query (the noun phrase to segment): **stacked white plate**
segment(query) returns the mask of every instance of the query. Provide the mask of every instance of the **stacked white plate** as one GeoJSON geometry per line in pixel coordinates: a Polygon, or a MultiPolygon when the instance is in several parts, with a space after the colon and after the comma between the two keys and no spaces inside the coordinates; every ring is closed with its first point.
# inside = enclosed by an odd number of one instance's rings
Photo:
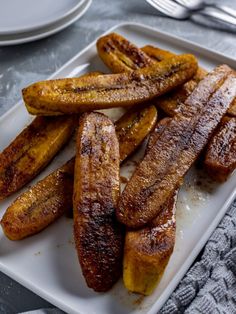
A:
{"type": "Polygon", "coordinates": [[[79,19],[88,9],[93,0],[42,0],[38,1],[28,0],[0,0],[0,46],[14,45],[28,42],[44,38],[48,36],[56,33],[67,27],[79,19]]]}

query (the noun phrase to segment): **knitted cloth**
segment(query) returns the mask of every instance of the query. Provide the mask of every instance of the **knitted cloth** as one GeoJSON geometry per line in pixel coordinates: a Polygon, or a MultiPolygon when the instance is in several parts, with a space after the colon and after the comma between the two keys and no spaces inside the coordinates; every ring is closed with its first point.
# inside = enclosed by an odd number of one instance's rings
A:
{"type": "Polygon", "coordinates": [[[236,313],[236,202],[235,200],[219,225],[210,238],[199,261],[194,264],[159,313],[162,314],[175,314],[184,313],[188,314],[201,313],[213,314],[220,313],[231,314],[236,313]]]}

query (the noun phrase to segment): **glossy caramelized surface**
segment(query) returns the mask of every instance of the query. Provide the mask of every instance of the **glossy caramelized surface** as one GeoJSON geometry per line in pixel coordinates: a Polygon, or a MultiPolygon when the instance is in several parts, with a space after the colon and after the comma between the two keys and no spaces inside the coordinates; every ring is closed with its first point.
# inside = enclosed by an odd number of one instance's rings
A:
{"type": "Polygon", "coordinates": [[[49,175],[17,198],[6,211],[1,221],[1,225],[6,236],[12,240],[20,240],[26,237],[41,231],[67,211],[71,210],[72,206],[73,183],[74,173],[74,159],[73,159],[49,175]]]}
{"type": "Polygon", "coordinates": [[[156,123],[158,115],[156,107],[152,105],[140,109],[140,108],[136,109],[132,109],[125,113],[115,124],[116,128],[116,132],[120,145],[120,158],[121,162],[126,159],[129,155],[135,151],[137,147],[141,144],[146,137],[153,129],[156,123]]]}
{"type": "Polygon", "coordinates": [[[126,232],[125,242],[123,268],[123,278],[125,286],[128,290],[146,295],[151,294],[160,280],[167,265],[174,248],[175,240],[176,223],[175,222],[175,215],[177,196],[177,191],[169,198],[156,218],[152,220],[150,224],[139,230],[131,230],[126,232]]]}
{"type": "MultiPolygon", "coordinates": [[[[18,197],[6,211],[2,220],[2,227],[5,234],[10,240],[19,240],[23,238],[34,234],[42,230],[48,225],[54,222],[61,215],[72,210],[73,187],[74,175],[74,158],[59,168],[37,183],[31,188],[18,197]]],[[[120,155],[120,162],[133,153],[138,146],[146,137],[154,126],[157,118],[157,112],[155,106],[148,106],[150,107],[140,108],[136,111],[130,110],[123,115],[115,124],[117,137],[119,141],[120,155]]]]}
{"type": "MultiPolygon", "coordinates": [[[[174,56],[174,53],[149,45],[144,46],[143,48],[139,48],[120,35],[115,33],[111,33],[99,39],[97,43],[97,50],[99,55],[103,61],[113,73],[129,72],[136,69],[145,67],[169,58],[174,56]]],[[[195,76],[188,82],[184,84],[177,89],[161,97],[156,100],[156,105],[162,109],[167,115],[172,116],[178,112],[183,103],[200,81],[204,78],[207,73],[207,71],[199,67],[195,76]]],[[[236,98],[227,111],[229,115],[236,116],[236,98]]]]}
{"type": "Polygon", "coordinates": [[[33,84],[23,90],[23,97],[28,111],[33,114],[65,114],[80,113],[86,111],[124,106],[125,107],[142,103],[150,100],[165,93],[189,80],[193,76],[197,70],[197,62],[195,56],[186,54],[187,55],[176,56],[155,64],[150,67],[136,70],[128,73],[112,74],[74,78],[61,79],[48,81],[44,81],[33,84]]]}
{"type": "Polygon", "coordinates": [[[26,128],[19,134],[16,138],[0,155],[0,199],[3,199],[9,195],[19,190],[23,186],[34,178],[51,160],[68,140],[71,136],[76,126],[76,117],[70,117],[67,116],[63,117],[38,117],[26,128]]]}
{"type": "Polygon", "coordinates": [[[207,143],[210,137],[232,102],[236,95],[236,77],[230,68],[223,64],[207,75],[205,79],[200,82],[193,92],[187,99],[180,112],[175,115],[162,134],[161,138],[154,144],[136,169],[120,198],[117,212],[117,216],[120,221],[129,227],[136,228],[141,227],[153,219],[158,213],[165,202],[181,184],[186,173],[207,143]]]}
{"type": "Polygon", "coordinates": [[[226,181],[228,177],[234,170],[236,166],[236,118],[232,117],[225,117],[222,121],[211,140],[209,143],[204,162],[207,171],[212,178],[217,181],[222,182],[226,181]]]}
{"type": "Polygon", "coordinates": [[[103,61],[112,72],[113,73],[131,72],[133,70],[150,66],[154,64],[154,61],[144,52],[135,45],[120,35],[115,33],[111,33],[107,35],[100,38],[97,42],[97,48],[98,54],[103,61]]]}
{"type": "Polygon", "coordinates": [[[82,271],[88,286],[96,291],[108,291],[120,277],[122,270],[123,242],[123,229],[116,219],[115,212],[117,205],[120,192],[119,165],[120,161],[119,152],[119,145],[114,126],[107,116],[99,113],[91,113],[81,116],[77,137],[77,146],[75,168],[73,205],[74,227],[74,237],[77,251],[82,271]]]}

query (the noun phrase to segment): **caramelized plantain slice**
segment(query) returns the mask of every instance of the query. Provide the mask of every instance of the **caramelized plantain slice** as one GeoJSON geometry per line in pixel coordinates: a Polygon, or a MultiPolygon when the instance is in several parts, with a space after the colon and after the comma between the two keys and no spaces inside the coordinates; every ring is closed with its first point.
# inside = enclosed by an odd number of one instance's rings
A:
{"type": "Polygon", "coordinates": [[[128,111],[115,123],[117,136],[120,144],[120,158],[121,162],[125,160],[130,154],[134,152],[137,147],[141,144],[146,137],[153,129],[157,120],[157,111],[155,106],[150,106],[136,110],[132,109],[128,111]]]}
{"type": "Polygon", "coordinates": [[[197,72],[193,78],[177,89],[175,89],[169,93],[158,98],[154,101],[154,102],[157,107],[162,109],[168,116],[172,117],[181,110],[181,108],[187,98],[193,91],[200,81],[205,77],[207,72],[204,70],[200,68],[198,68],[197,72]]]}
{"type": "Polygon", "coordinates": [[[125,38],[120,35],[116,33],[111,33],[107,35],[100,38],[97,42],[97,48],[98,54],[103,61],[106,65],[113,73],[117,73],[128,72],[141,68],[147,67],[153,65],[154,61],[144,52],[125,38]]]}
{"type": "Polygon", "coordinates": [[[170,257],[173,251],[175,242],[175,233],[176,227],[175,218],[175,214],[177,195],[177,191],[166,203],[163,207],[159,215],[147,226],[139,230],[133,230],[127,231],[125,238],[125,242],[123,266],[123,278],[125,287],[130,291],[146,295],[150,295],[153,291],[160,280],[168,263],[170,257]]]}
{"type": "Polygon", "coordinates": [[[117,213],[117,217],[119,221],[132,228],[140,228],[157,216],[162,206],[178,187],[182,184],[184,176],[189,169],[196,160],[220,122],[236,95],[236,78],[232,70],[226,64],[218,67],[207,75],[205,79],[201,81],[197,87],[185,102],[182,110],[171,119],[171,121],[164,130],[161,137],[150,149],[139,164],[125,188],[120,199],[117,213]]]}
{"type": "MultiPolygon", "coordinates": [[[[204,69],[199,67],[196,74],[194,76],[190,81],[186,83],[182,86],[175,90],[157,99],[156,105],[164,111],[168,115],[172,117],[181,110],[181,106],[197,85],[207,74],[207,71],[204,69]]],[[[160,61],[169,58],[174,55],[173,53],[160,49],[157,47],[150,46],[146,46],[141,49],[154,61],[160,61]]],[[[233,102],[227,112],[228,115],[236,117],[236,98],[233,102]]]]}
{"type": "Polygon", "coordinates": [[[51,160],[68,140],[71,136],[75,128],[77,118],[70,116],[66,116],[62,117],[38,117],[25,129],[19,134],[16,138],[0,155],[0,199],[3,199],[18,190],[33,179],[51,160]]]}
{"type": "Polygon", "coordinates": [[[211,139],[208,145],[204,162],[205,167],[207,171],[211,178],[219,182],[223,182],[226,181],[230,174],[235,170],[236,164],[236,118],[232,117],[224,117],[218,128],[211,139]]]}
{"type": "Polygon", "coordinates": [[[78,255],[83,274],[88,286],[98,292],[108,291],[120,277],[122,268],[123,242],[123,229],[116,220],[115,211],[120,193],[119,170],[119,143],[115,132],[115,128],[109,118],[100,113],[87,113],[81,116],[77,137],[77,147],[75,167],[73,207],[74,223],[74,236],[78,255]]]}
{"type": "Polygon", "coordinates": [[[150,45],[147,45],[143,47],[140,49],[154,61],[157,62],[159,62],[166,59],[174,56],[175,54],[169,51],[161,49],[157,47],[154,47],[150,45]]]}
{"type": "MultiPolygon", "coordinates": [[[[103,61],[113,73],[129,72],[136,69],[146,67],[166,59],[173,57],[175,54],[171,52],[155,47],[148,45],[140,49],[123,37],[115,33],[111,33],[99,39],[97,43],[97,49],[99,55],[103,61]]],[[[177,89],[157,99],[156,105],[164,111],[168,116],[173,116],[180,110],[183,103],[197,85],[206,75],[207,71],[199,67],[196,75],[188,82],[181,86],[177,89]]],[[[226,113],[232,116],[236,116],[236,98],[226,113]]]]}
{"type": "Polygon", "coordinates": [[[160,62],[150,67],[133,71],[134,72],[106,75],[101,75],[88,77],[61,79],[48,81],[39,82],[29,86],[23,90],[23,97],[27,108],[30,113],[37,114],[48,114],[48,112],[59,114],[65,114],[80,113],[86,111],[122,106],[125,107],[145,102],[170,91],[174,88],[186,82],[194,75],[197,70],[197,62],[194,56],[190,55],[176,56],[160,62]]]}
{"type": "MultiPolygon", "coordinates": [[[[50,174],[16,199],[10,207],[6,211],[2,219],[1,225],[6,236],[12,240],[19,240],[43,230],[46,226],[54,222],[62,213],[66,213],[72,209],[72,200],[74,173],[74,157],[73,159],[50,174]]],[[[133,152],[154,126],[157,115],[156,109],[151,106],[145,108],[141,108],[135,112],[130,110],[116,122],[116,133],[119,140],[120,148],[120,163],[133,152]],[[128,141],[130,144],[126,145],[128,141]]]]}
{"type": "Polygon", "coordinates": [[[72,207],[73,182],[74,172],[74,158],[39,182],[34,186],[17,198],[10,207],[9,206],[1,221],[1,225],[6,236],[11,240],[19,240],[37,233],[45,228],[67,211],[69,211],[72,207]]]}
{"type": "MultiPolygon", "coordinates": [[[[140,49],[123,37],[114,33],[112,33],[99,39],[97,43],[97,49],[99,55],[103,61],[113,73],[129,72],[138,68],[143,68],[167,59],[173,57],[175,54],[159,48],[148,45],[140,49]]],[[[181,105],[193,90],[201,79],[208,73],[200,67],[193,79],[169,93],[155,100],[155,104],[163,110],[167,115],[172,116],[179,111],[181,105]]]]}

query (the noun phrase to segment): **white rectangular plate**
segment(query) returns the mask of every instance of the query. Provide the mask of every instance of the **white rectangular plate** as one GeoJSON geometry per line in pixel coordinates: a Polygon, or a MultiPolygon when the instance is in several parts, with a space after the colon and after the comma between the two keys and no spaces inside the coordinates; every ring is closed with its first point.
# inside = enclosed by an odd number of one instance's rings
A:
{"type": "MultiPolygon", "coordinates": [[[[236,175],[232,176],[227,182],[221,185],[213,185],[202,171],[192,168],[187,177],[180,193],[177,208],[177,232],[175,249],[162,279],[154,293],[149,297],[144,298],[127,292],[121,279],[110,292],[99,294],[87,288],[81,272],[73,242],[72,221],[68,218],[63,218],[39,234],[19,242],[11,242],[0,232],[0,270],[30,289],[39,295],[68,313],[95,314],[157,313],[188,269],[223,216],[236,194],[236,175]]],[[[126,23],[117,26],[110,30],[121,34],[139,46],[150,44],[178,53],[192,52],[198,57],[200,65],[210,70],[218,64],[226,63],[236,69],[236,61],[183,40],[144,26],[143,25],[126,23]]],[[[88,71],[108,71],[99,59],[96,52],[96,46],[94,42],[71,60],[62,68],[51,77],[55,78],[79,75],[88,71]]],[[[7,146],[10,142],[29,122],[31,118],[21,102],[0,118],[0,131],[1,137],[0,150],[7,146]]],[[[62,164],[73,154],[75,142],[71,141],[70,145],[62,151],[46,169],[43,173],[34,180],[31,185],[62,164]]],[[[130,177],[134,163],[129,161],[121,168],[121,175],[130,177]]],[[[20,192],[0,203],[0,216],[20,192]]],[[[120,114],[121,110],[108,110],[109,115],[115,120],[120,114]]],[[[143,153],[143,148],[132,158],[139,160],[143,153]]]]}

